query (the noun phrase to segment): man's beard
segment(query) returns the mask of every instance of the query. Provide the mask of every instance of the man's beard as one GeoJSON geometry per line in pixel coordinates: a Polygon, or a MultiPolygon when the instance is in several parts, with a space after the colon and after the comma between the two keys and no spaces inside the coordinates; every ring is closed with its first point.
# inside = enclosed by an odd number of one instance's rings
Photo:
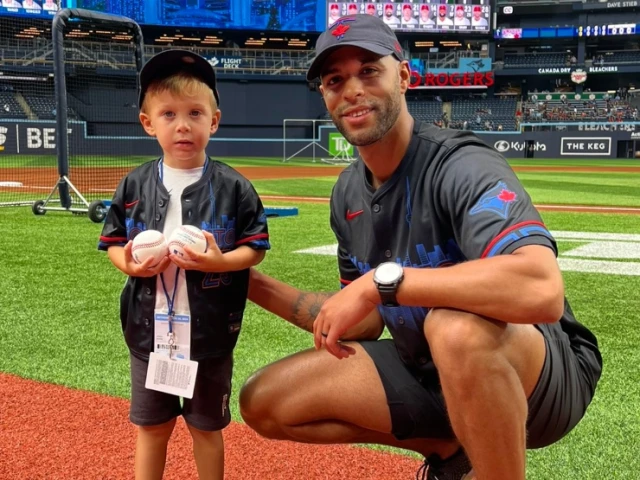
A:
{"type": "Polygon", "coordinates": [[[401,112],[401,95],[399,82],[396,83],[393,90],[387,98],[380,102],[371,102],[372,114],[377,115],[379,120],[374,126],[367,129],[356,132],[350,133],[345,126],[345,121],[340,112],[335,112],[332,116],[333,121],[337,129],[351,145],[358,147],[367,146],[375,143],[382,139],[395,124],[401,112]]]}

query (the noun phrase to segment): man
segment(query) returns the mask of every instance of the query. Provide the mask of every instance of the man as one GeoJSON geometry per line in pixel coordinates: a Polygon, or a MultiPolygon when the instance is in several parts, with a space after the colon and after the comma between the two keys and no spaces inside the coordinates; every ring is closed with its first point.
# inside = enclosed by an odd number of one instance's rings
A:
{"type": "Polygon", "coordinates": [[[328,23],[330,27],[333,24],[341,17],[340,12],[340,7],[338,4],[332,3],[329,7],[329,16],[328,23]]]}
{"type": "Polygon", "coordinates": [[[43,8],[44,10],[53,11],[57,11],[58,7],[54,0],[46,0],[44,4],[43,3],[43,8]]]}
{"type": "Polygon", "coordinates": [[[316,349],[300,352],[261,369],[246,382],[240,396],[241,413],[248,425],[267,438],[313,443],[375,443],[414,450],[426,456],[423,475],[432,480],[491,479],[525,480],[525,448],[540,448],[556,442],[574,428],[591,402],[603,365],[594,335],[575,320],[564,298],[563,282],[556,258],[556,244],[506,160],[471,133],[434,128],[411,118],[405,97],[411,72],[393,31],[376,17],[360,15],[341,21],[319,37],[307,80],[321,79],[320,92],[337,128],[358,151],[360,159],[342,172],[331,194],[331,225],[337,238],[341,291],[335,294],[303,292],[252,269],[248,299],[313,334],[316,349]],[[394,338],[378,341],[385,325],[394,338]]]}
{"type": "Polygon", "coordinates": [[[352,3],[348,5],[348,11],[347,9],[348,15],[354,15],[358,13],[358,6],[356,3],[352,3]]]}
{"type": "Polygon", "coordinates": [[[38,4],[33,0],[23,0],[22,5],[24,9],[35,10],[41,11],[41,6],[38,4]]]}
{"type": "Polygon", "coordinates": [[[475,5],[473,8],[472,20],[471,22],[472,26],[477,27],[488,27],[488,23],[486,19],[482,16],[482,7],[479,5],[475,5]]]}
{"type": "Polygon", "coordinates": [[[404,4],[402,12],[402,24],[408,26],[414,26],[418,25],[418,21],[413,16],[413,6],[410,4],[404,4]]]}
{"type": "Polygon", "coordinates": [[[6,8],[21,8],[22,6],[20,2],[16,0],[2,0],[2,6],[6,8]]]}
{"type": "Polygon", "coordinates": [[[400,20],[395,16],[394,12],[394,8],[395,8],[393,4],[387,3],[384,8],[384,15],[383,20],[385,24],[395,27],[400,24],[400,20]]]}
{"type": "Polygon", "coordinates": [[[451,26],[453,25],[453,21],[448,17],[447,12],[448,14],[448,9],[447,5],[443,4],[441,4],[438,9],[438,13],[437,24],[440,26],[451,26]]]}
{"type": "Polygon", "coordinates": [[[366,5],[366,13],[370,15],[377,15],[376,5],[371,3],[366,5]]]}
{"type": "Polygon", "coordinates": [[[420,25],[428,26],[432,27],[434,26],[434,22],[430,15],[430,8],[428,4],[422,4],[420,7],[420,19],[419,21],[420,25]]]}
{"type": "Polygon", "coordinates": [[[458,5],[456,6],[454,23],[456,26],[468,26],[470,25],[470,21],[466,18],[465,13],[465,7],[462,5],[458,5]]]}

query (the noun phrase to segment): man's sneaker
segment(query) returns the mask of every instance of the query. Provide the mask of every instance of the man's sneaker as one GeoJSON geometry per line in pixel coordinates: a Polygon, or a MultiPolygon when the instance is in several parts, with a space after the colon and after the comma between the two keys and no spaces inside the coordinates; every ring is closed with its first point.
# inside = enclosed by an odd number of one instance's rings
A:
{"type": "Polygon", "coordinates": [[[470,480],[474,478],[471,464],[462,447],[452,456],[444,460],[435,454],[428,457],[418,471],[416,478],[418,480],[470,480]]]}

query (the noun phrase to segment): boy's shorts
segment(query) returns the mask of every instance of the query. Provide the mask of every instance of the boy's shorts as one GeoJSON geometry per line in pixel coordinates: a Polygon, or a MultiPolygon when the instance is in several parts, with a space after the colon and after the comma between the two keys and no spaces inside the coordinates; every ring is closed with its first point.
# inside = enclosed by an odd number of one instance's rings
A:
{"type": "Polygon", "coordinates": [[[131,376],[131,396],[130,419],[133,424],[140,426],[151,426],[163,424],[182,414],[187,424],[203,431],[214,431],[221,430],[229,424],[231,419],[229,408],[229,401],[231,393],[231,382],[233,366],[233,354],[214,358],[209,358],[198,361],[198,368],[194,392],[192,399],[183,398],[181,406],[181,397],[168,394],[145,388],[148,365],[148,361],[142,360],[130,354],[131,376]]]}

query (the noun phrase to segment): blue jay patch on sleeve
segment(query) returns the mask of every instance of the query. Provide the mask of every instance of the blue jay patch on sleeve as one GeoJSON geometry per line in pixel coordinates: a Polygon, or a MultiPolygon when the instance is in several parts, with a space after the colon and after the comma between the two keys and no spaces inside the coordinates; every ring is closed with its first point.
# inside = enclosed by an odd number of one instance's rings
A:
{"type": "Polygon", "coordinates": [[[475,215],[484,212],[491,212],[496,214],[505,220],[508,216],[510,207],[517,199],[517,194],[508,188],[505,182],[501,181],[495,186],[486,192],[485,192],[475,205],[471,209],[469,213],[471,215],[475,215]]]}

